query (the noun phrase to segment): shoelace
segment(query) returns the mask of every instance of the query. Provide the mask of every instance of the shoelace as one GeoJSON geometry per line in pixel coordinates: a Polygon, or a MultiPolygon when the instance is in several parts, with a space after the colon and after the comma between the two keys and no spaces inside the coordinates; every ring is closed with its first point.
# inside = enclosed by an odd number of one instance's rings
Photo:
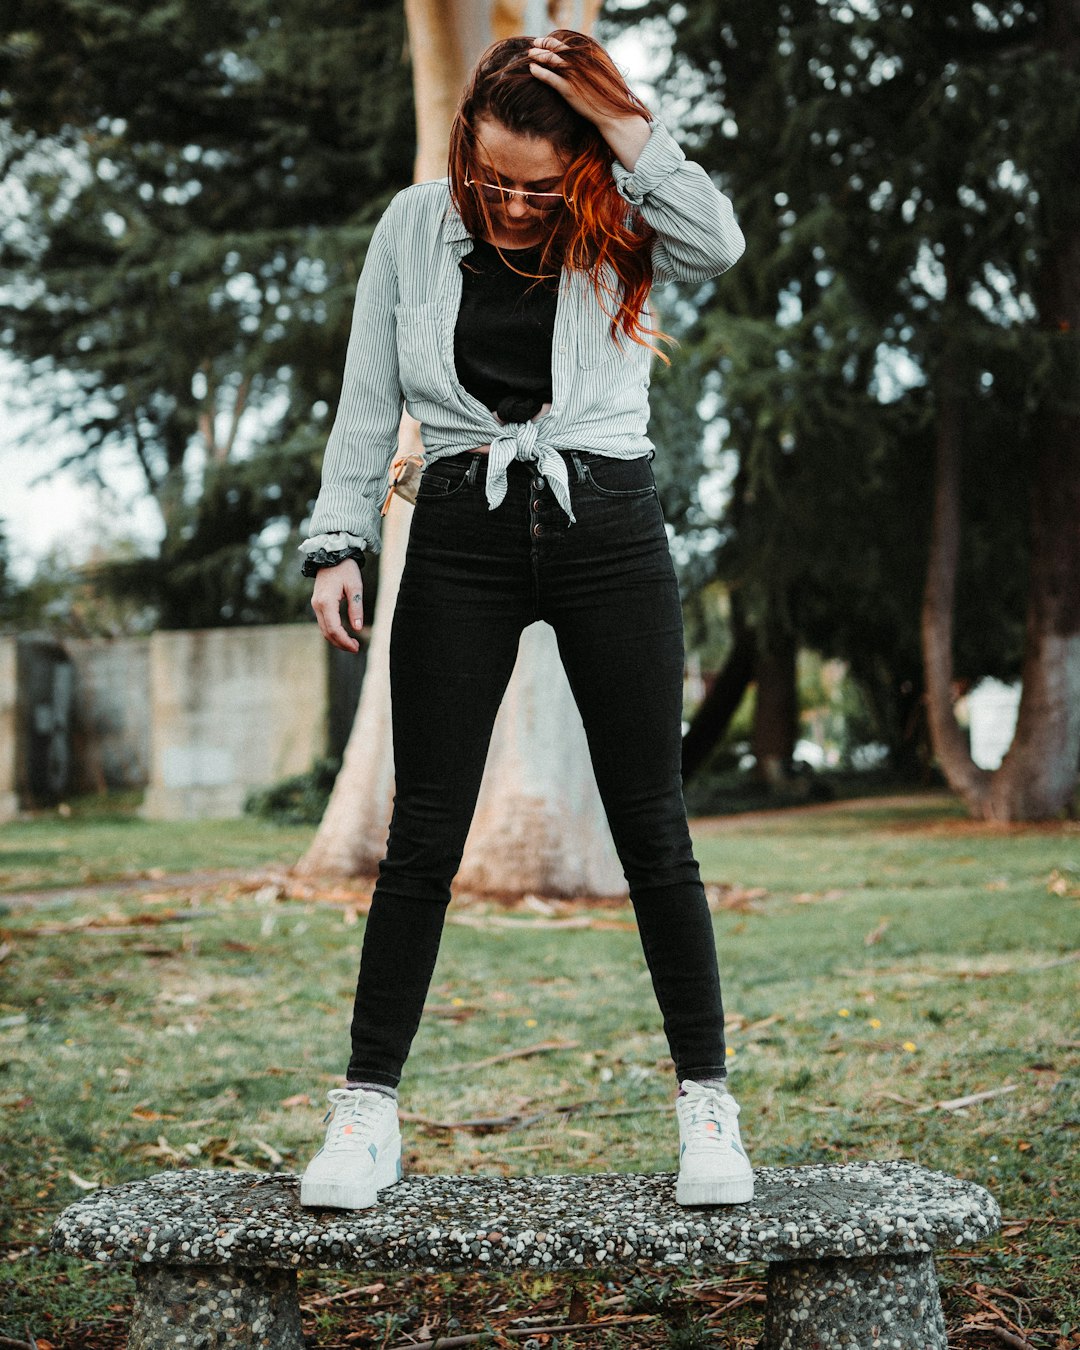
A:
{"type": "Polygon", "coordinates": [[[332,1089],[329,1094],[332,1105],[323,1121],[330,1125],[323,1147],[324,1151],[332,1151],[336,1148],[353,1147],[366,1144],[384,1108],[380,1101],[372,1100],[375,1095],[352,1089],[332,1089]],[[351,1127],[347,1136],[345,1127],[351,1127]]]}
{"type": "Polygon", "coordinates": [[[688,1151],[707,1150],[718,1147],[729,1147],[732,1142],[732,1126],[739,1114],[738,1106],[729,1094],[703,1088],[686,1092],[691,1108],[687,1115],[686,1123],[688,1127],[686,1145],[688,1151]]]}

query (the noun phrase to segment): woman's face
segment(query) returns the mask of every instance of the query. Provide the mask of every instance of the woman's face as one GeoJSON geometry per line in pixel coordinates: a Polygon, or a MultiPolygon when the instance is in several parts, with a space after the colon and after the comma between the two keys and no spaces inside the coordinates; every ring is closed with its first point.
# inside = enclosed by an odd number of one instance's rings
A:
{"type": "MultiPolygon", "coordinates": [[[[553,144],[548,140],[515,132],[493,118],[486,117],[476,123],[476,163],[470,166],[469,177],[477,181],[529,193],[560,192],[566,164],[553,144]]],[[[528,205],[523,197],[508,194],[488,206],[496,237],[488,241],[503,247],[528,247],[542,241],[548,234],[553,212],[528,205]]],[[[561,210],[561,203],[552,197],[553,208],[561,210]]]]}

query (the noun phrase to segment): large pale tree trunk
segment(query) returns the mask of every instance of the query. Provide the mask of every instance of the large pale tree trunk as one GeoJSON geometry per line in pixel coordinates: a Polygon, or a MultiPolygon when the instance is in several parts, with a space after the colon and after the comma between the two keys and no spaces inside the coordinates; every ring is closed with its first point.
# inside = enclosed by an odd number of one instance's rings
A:
{"type": "MultiPolygon", "coordinates": [[[[526,629],[514,674],[496,724],[475,817],[457,881],[461,888],[506,894],[601,895],[622,893],[625,887],[595,785],[584,732],[559,660],[554,634],[545,623],[526,629]]],[[[315,839],[297,869],[305,873],[374,874],[384,851],[394,791],[388,660],[390,625],[407,544],[412,508],[396,501],[385,519],[378,612],[371,631],[368,662],[360,705],[335,789],[315,839]]],[[[453,113],[467,70],[489,42],[520,32],[541,34],[556,26],[589,30],[601,5],[593,0],[406,0],[417,115],[418,146],[414,177],[419,182],[445,174],[448,135],[453,113]]],[[[400,433],[403,446],[419,448],[418,425],[406,416],[400,433]]]]}

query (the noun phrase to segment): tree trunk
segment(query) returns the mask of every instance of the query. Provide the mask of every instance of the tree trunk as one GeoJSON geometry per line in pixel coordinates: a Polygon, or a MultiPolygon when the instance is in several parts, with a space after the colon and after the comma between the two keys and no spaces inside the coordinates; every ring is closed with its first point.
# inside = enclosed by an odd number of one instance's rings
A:
{"type": "Polygon", "coordinates": [[[754,675],[757,646],[755,634],[742,617],[741,608],[733,596],[732,613],[733,647],[710,690],[695,713],[682,742],[682,769],[684,781],[698,771],[725,733],[754,675]]]}
{"type": "Polygon", "coordinates": [[[495,723],[488,760],[473,822],[458,875],[458,885],[465,890],[494,893],[537,893],[548,896],[625,895],[626,887],[592,772],[584,729],[561,663],[553,630],[544,622],[527,627],[522,637],[517,665],[495,723]]]}
{"type": "Polygon", "coordinates": [[[927,714],[932,744],[949,786],[963,798],[974,814],[980,815],[991,775],[974,764],[966,737],[955,716],[953,657],[954,605],[961,536],[962,393],[954,349],[948,343],[941,359],[937,419],[934,503],[921,623],[927,714]]]}
{"type": "MultiPolygon", "coordinates": [[[[525,632],[515,670],[495,727],[476,814],[458,876],[461,888],[508,894],[610,895],[625,889],[595,784],[586,741],[549,625],[536,624],[525,632]]],[[[412,507],[395,502],[385,520],[378,609],[372,627],[366,674],[357,715],[330,803],[310,848],[296,867],[300,873],[374,875],[384,851],[393,798],[393,765],[388,658],[393,607],[406,552],[412,507]]],[[[417,114],[416,182],[445,175],[449,126],[467,70],[489,41],[523,31],[541,34],[557,24],[588,29],[599,8],[599,0],[570,0],[561,4],[519,0],[406,0],[417,114]]],[[[406,416],[402,423],[401,445],[419,449],[419,426],[406,416]]]]}
{"type": "MultiPolygon", "coordinates": [[[[380,562],[379,606],[371,630],[359,705],[332,794],[314,839],[294,870],[301,874],[374,875],[384,852],[394,793],[394,773],[389,666],[388,660],[392,617],[409,537],[412,507],[395,499],[383,523],[383,550],[380,562]]],[[[403,445],[409,430],[403,422],[401,437],[403,445]]],[[[413,431],[419,425],[409,418],[413,431]]]]}
{"type": "Polygon", "coordinates": [[[796,672],[797,641],[793,633],[774,634],[767,643],[759,636],[755,673],[756,697],[752,747],[756,760],[755,777],[772,788],[782,787],[788,781],[798,729],[798,706],[796,672]]]}
{"type": "MultiPolygon", "coordinates": [[[[1080,751],[1080,209],[1060,212],[1057,230],[1049,237],[1038,289],[1040,323],[1052,355],[1052,375],[1037,424],[1038,443],[1033,492],[1031,565],[1021,700],[1013,743],[991,786],[986,814],[1002,820],[1052,818],[1068,806],[1076,789],[1080,751]]],[[[1053,0],[1048,13],[1048,44],[1074,75],[1080,70],[1080,1],[1053,0]]],[[[1080,136],[1075,136],[1069,162],[1080,161],[1080,136]]]]}

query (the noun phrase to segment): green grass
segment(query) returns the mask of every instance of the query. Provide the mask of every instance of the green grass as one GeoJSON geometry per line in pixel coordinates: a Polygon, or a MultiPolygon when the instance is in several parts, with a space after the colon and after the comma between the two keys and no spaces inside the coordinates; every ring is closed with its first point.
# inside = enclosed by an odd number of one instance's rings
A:
{"type": "MultiPolygon", "coordinates": [[[[951,1321],[977,1310],[964,1291],[973,1280],[1022,1300],[1034,1346],[1070,1345],[1061,1329],[1080,1326],[1076,1281],[1077,964],[1065,959],[1080,943],[1080,833],[1075,826],[1002,833],[966,825],[948,802],[887,803],[697,827],[698,852],[706,879],[724,887],[715,920],[729,1021],[731,1083],[743,1106],[744,1136],[757,1165],[903,1156],[990,1186],[1009,1220],[1008,1234],[966,1259],[942,1262],[951,1321]],[[1010,1085],[1014,1090],[958,1112],[934,1103],[1010,1085]]],[[[320,1134],[321,1096],[341,1072],[363,925],[348,910],[226,888],[144,894],[110,892],[107,880],[143,870],[259,866],[295,859],[311,832],[248,821],[178,826],[123,819],[41,819],[0,830],[0,878],[9,891],[66,886],[89,877],[105,880],[94,895],[49,895],[10,907],[0,932],[0,1221],[9,1259],[0,1268],[0,1334],[24,1337],[28,1318],[42,1337],[119,1315],[131,1293],[127,1271],[97,1271],[44,1253],[50,1221],[90,1183],[107,1185],[178,1165],[302,1168],[320,1134]]],[[[535,1125],[485,1134],[407,1124],[406,1167],[429,1171],[669,1170],[674,1164],[670,1065],[629,910],[581,907],[590,927],[538,926],[535,916],[473,905],[448,927],[430,1000],[403,1086],[402,1109],[434,1122],[552,1111],[535,1125]],[[553,1039],[574,1047],[484,1067],[468,1067],[485,1057],[553,1039]]]]}
{"type": "Polygon", "coordinates": [[[0,906],[4,893],[55,887],[93,885],[104,881],[208,869],[257,868],[294,863],[313,833],[309,827],[284,827],[248,817],[235,821],[145,822],[131,811],[119,808],[63,818],[49,814],[0,826],[0,906]]]}

